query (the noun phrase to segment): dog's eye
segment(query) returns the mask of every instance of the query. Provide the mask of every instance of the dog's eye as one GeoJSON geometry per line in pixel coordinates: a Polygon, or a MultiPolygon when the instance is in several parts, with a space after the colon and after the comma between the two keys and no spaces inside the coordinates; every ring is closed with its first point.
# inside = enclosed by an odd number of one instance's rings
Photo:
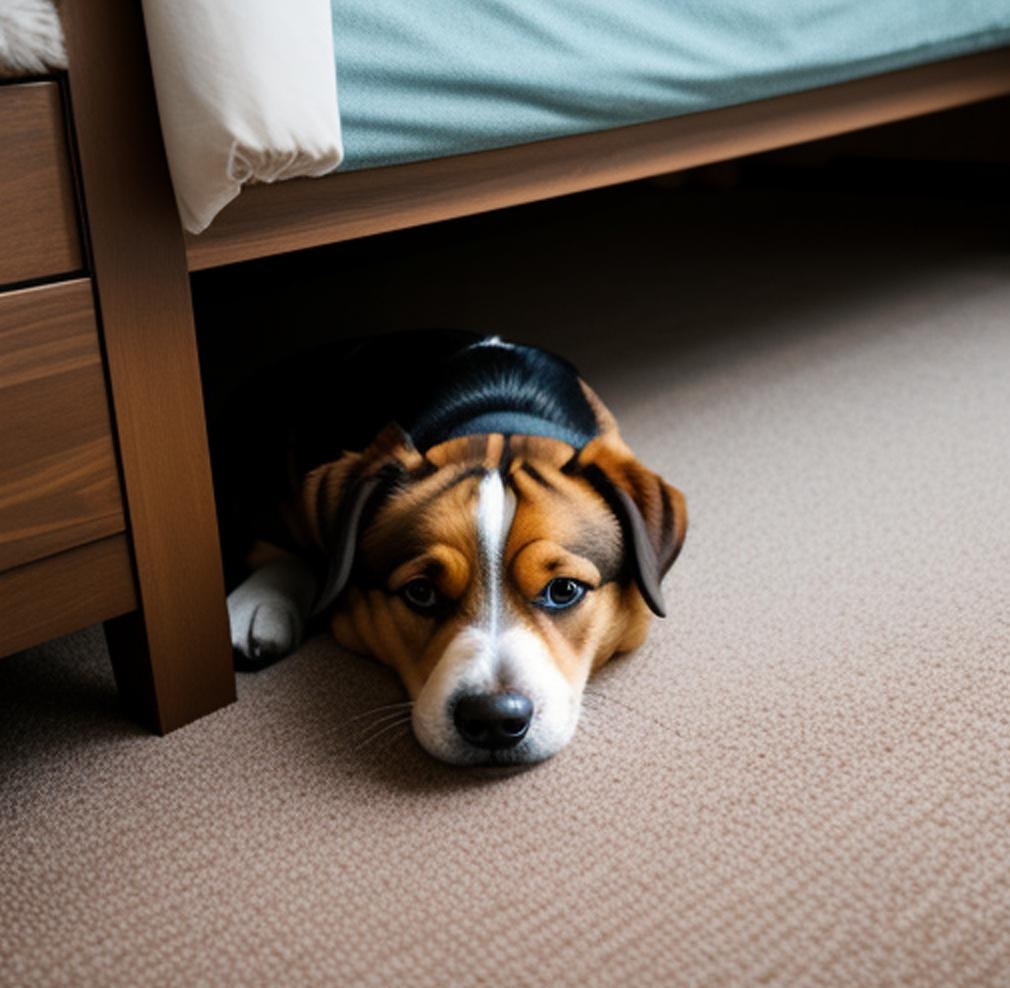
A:
{"type": "Polygon", "coordinates": [[[426,578],[416,578],[405,585],[400,592],[407,604],[417,611],[425,612],[430,611],[438,605],[438,594],[432,582],[426,578]]]}
{"type": "Polygon", "coordinates": [[[588,589],[587,585],[570,578],[554,578],[543,589],[535,602],[546,609],[551,610],[561,610],[569,608],[578,603],[585,595],[588,589]]]}

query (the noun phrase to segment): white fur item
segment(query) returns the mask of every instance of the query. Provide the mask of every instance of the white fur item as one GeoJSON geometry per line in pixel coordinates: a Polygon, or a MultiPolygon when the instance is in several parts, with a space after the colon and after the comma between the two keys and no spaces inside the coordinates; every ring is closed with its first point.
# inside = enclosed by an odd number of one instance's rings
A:
{"type": "Polygon", "coordinates": [[[63,33],[57,10],[51,0],[0,0],[0,73],[41,74],[57,69],[65,69],[67,64],[63,33]]]}

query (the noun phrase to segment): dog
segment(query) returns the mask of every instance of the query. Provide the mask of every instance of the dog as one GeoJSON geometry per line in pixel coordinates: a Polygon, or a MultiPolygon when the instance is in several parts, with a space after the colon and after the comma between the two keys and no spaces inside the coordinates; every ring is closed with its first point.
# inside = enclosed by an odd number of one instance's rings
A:
{"type": "Polygon", "coordinates": [[[613,416],[568,361],[541,349],[458,331],[419,331],[324,347],[276,369],[239,397],[212,436],[228,585],[228,610],[237,662],[261,666],[295,651],[311,616],[323,616],[339,645],[395,668],[412,702],[411,723],[416,740],[434,757],[458,765],[527,765],[555,755],[574,737],[586,680],[607,661],[642,644],[653,615],[664,616],[660,581],[681,550],[688,522],[684,495],[638,461],[621,437],[613,416]]]}

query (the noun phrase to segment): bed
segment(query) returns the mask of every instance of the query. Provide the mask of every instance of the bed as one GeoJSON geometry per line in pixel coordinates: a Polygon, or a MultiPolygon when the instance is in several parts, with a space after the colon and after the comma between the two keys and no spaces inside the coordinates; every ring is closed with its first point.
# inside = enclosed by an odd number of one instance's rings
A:
{"type": "MultiPolygon", "coordinates": [[[[146,0],[143,10],[119,0],[65,6],[70,73],[55,77],[63,89],[84,246],[79,264],[89,277],[108,391],[125,535],[134,584],[118,597],[109,637],[122,690],[152,728],[169,731],[230,701],[234,695],[188,273],[655,175],[839,134],[1010,94],[1010,12],[1001,0],[863,4],[855,0],[812,0],[804,5],[732,0],[672,4],[654,0],[534,3],[511,0],[463,7],[447,0],[411,5],[381,0],[304,0],[297,4],[146,0]],[[253,31],[234,34],[237,10],[253,31]]],[[[80,624],[113,616],[107,610],[76,614],[80,624]]],[[[41,623],[34,637],[70,629],[41,623]]]]}
{"type": "Polygon", "coordinates": [[[801,5],[754,0],[714,0],[708,3],[633,0],[617,5],[601,0],[501,0],[475,5],[443,0],[408,6],[393,0],[324,0],[233,22],[203,0],[170,4],[147,0],[147,18],[168,154],[194,269],[275,251],[278,242],[251,243],[260,216],[298,247],[640,177],[866,126],[984,97],[999,89],[1010,32],[1010,10],[999,0],[862,3],[858,0],[809,0],[801,5]],[[226,208],[248,182],[268,183],[302,175],[328,176],[321,185],[267,193],[260,190],[226,208]],[[217,74],[207,68],[226,47],[230,55],[217,74]],[[179,84],[204,73],[206,87],[179,84]],[[285,37],[290,55],[281,53],[276,37],[285,37]]]}

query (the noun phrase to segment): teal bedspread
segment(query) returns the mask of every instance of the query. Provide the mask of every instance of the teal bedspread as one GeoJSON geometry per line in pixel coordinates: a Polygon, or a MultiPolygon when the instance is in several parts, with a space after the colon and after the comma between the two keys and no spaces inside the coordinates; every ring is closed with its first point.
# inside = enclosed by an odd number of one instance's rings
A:
{"type": "Polygon", "coordinates": [[[332,0],[339,98],[348,170],[425,159],[614,127],[737,104],[1010,44],[1010,0],[332,0]]]}

